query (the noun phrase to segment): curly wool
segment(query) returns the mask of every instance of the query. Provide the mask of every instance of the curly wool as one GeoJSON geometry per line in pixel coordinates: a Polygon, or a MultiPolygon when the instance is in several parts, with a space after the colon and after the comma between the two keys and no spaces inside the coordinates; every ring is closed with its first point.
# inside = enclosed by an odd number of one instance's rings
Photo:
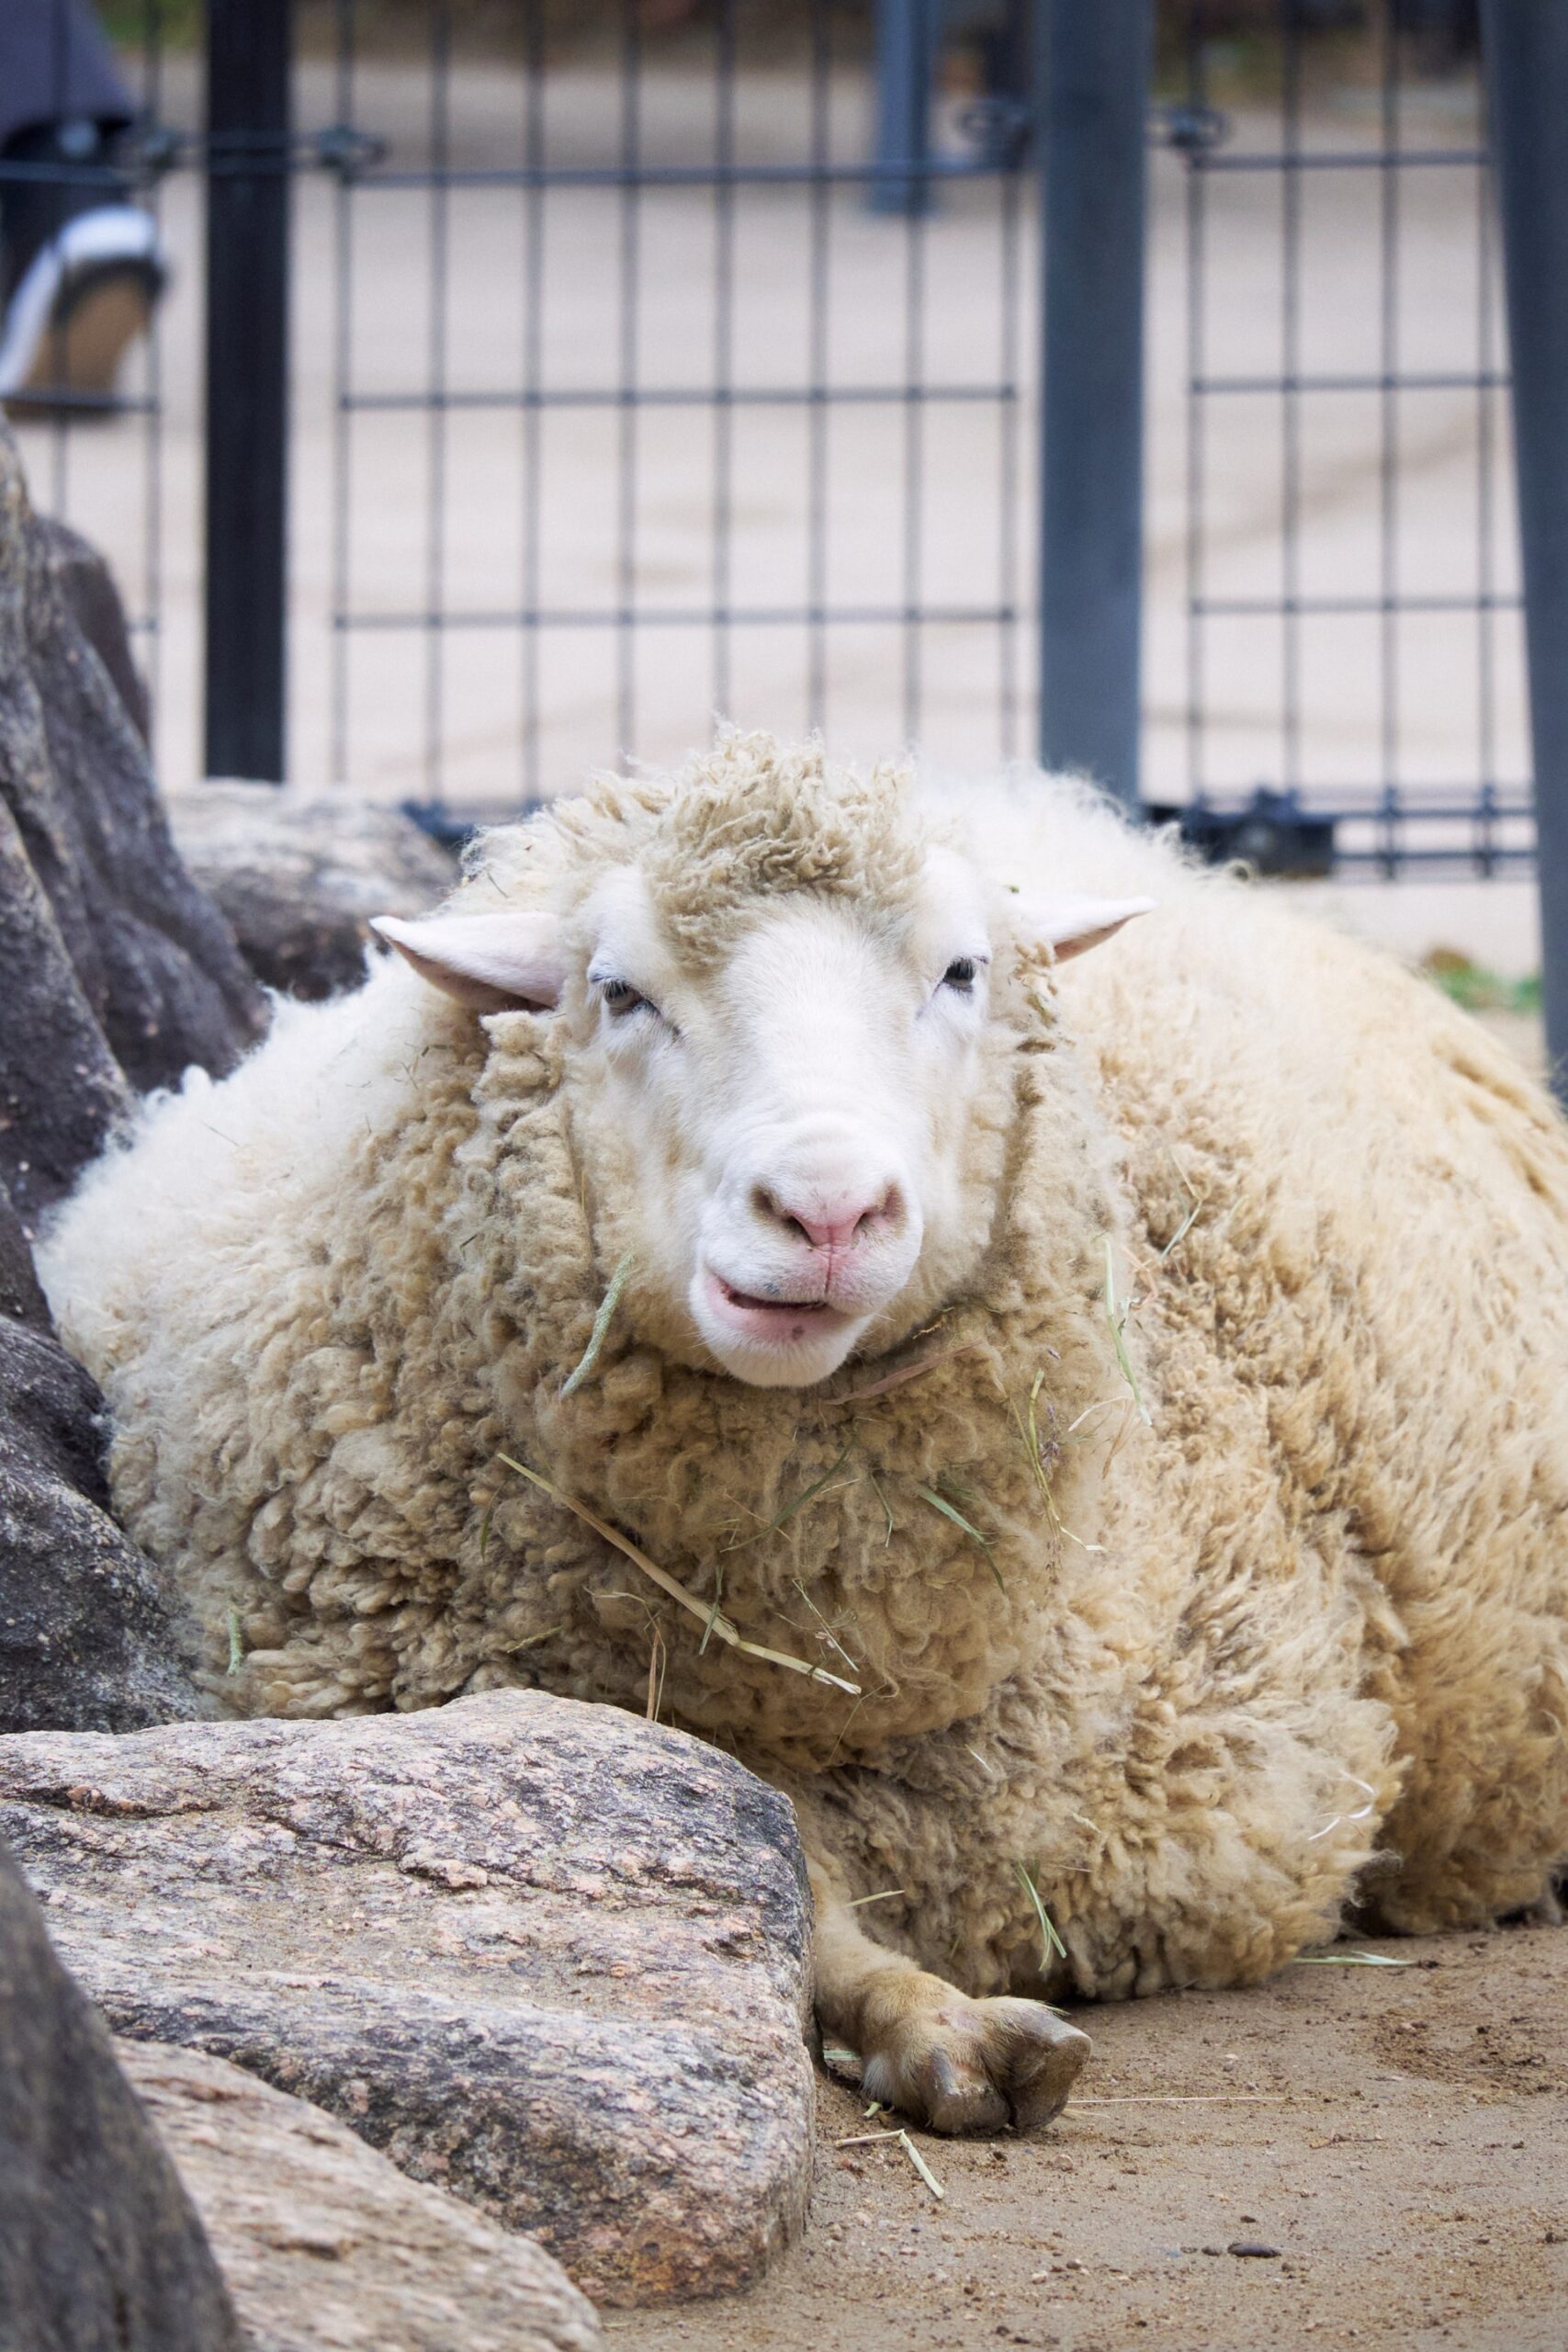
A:
{"type": "Polygon", "coordinates": [[[1032,778],[926,795],[890,770],[863,782],[755,738],[731,738],[682,777],[605,786],[485,840],[467,891],[573,907],[607,865],[636,858],[684,954],[718,956],[757,891],[835,891],[897,922],[928,838],[962,838],[1004,884],[1156,896],[1161,911],[1058,975],[1024,954],[1000,970],[971,1154],[997,1207],[980,1279],[939,1326],[804,1393],[759,1389],[670,1363],[614,1323],[592,1379],[564,1396],[618,1253],[613,1200],[590,1217],[567,1065],[549,1017],[512,1012],[477,1023],[396,967],[336,1005],[283,1010],[268,1044],[220,1088],[192,1086],[90,1178],[45,1252],[56,1310],[114,1405],[116,1500],[191,1604],[216,1703],[265,1713],[351,1713],[517,1682],[641,1708],[658,1631],[666,1717],[730,1747],[794,1793],[809,1841],[851,1894],[899,1889],[867,1926],[970,1988],[1119,1994],[1256,1978],[1332,1931],[1352,1899],[1403,1928],[1479,1921],[1535,1898],[1568,1850],[1568,1143],[1554,1109],[1474,1024],[1400,968],[1126,829],[1080,788],[1032,778]],[[505,1468],[507,1453],[613,1524],[750,1638],[859,1680],[859,1699],[722,1646],[559,1501],[505,1468]],[[1068,1953],[1044,1969],[1021,1864],[1035,1883],[1068,1953]],[[1152,1426],[1133,1409],[1119,1338],[1152,1426]]]}

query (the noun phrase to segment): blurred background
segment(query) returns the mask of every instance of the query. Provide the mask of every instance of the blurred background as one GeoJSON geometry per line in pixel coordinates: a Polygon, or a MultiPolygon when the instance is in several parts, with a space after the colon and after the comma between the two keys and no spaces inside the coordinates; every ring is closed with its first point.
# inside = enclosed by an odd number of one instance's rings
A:
{"type": "Polygon", "coordinates": [[[1046,252],[1053,91],[1050,0],[110,0],[101,12],[135,107],[117,160],[156,224],[168,282],[109,386],[72,393],[65,365],[10,402],[36,496],[107,553],[133,612],[164,784],[274,771],[461,824],[575,784],[589,768],[679,756],[720,713],[872,756],[916,743],[936,763],[972,770],[1045,748],[1185,821],[1213,851],[1336,880],[1398,942],[1525,979],[1536,967],[1529,739],[1503,301],[1474,0],[1166,0],[1105,11],[1136,27],[1077,130],[1111,214],[1077,223],[1077,257],[1046,252]],[[1058,566],[1057,606],[1122,565],[1122,620],[1056,660],[1099,695],[1111,659],[1137,733],[1063,740],[1042,704],[1042,569],[1058,566]],[[1111,526],[1073,515],[1076,417],[1090,428],[1131,365],[1143,388],[1099,457],[1127,481],[1111,526]],[[1103,105],[1133,107],[1138,153],[1104,130],[1103,105]],[[1073,270],[1051,346],[1046,266],[1073,270]],[[1042,349],[1057,374],[1042,431],[1042,349]]]}

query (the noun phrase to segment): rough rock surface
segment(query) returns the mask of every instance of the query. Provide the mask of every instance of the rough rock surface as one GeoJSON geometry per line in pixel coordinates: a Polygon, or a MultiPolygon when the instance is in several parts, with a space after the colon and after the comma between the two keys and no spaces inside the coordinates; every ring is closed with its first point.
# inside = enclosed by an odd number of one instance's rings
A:
{"type": "MultiPolygon", "coordinates": [[[[0,770],[0,1175],[19,1207],[31,1211],[62,1195],[81,1168],[100,1151],[129,1108],[132,1097],[80,982],[5,792],[0,770]]],[[[5,683],[0,678],[0,763],[6,755],[5,683]]],[[[0,577],[0,662],[5,662],[4,582],[0,577]]]]}
{"type": "Polygon", "coordinates": [[[48,1306],[34,1267],[28,1240],[4,1185],[0,1182],[0,1318],[10,1318],[33,1329],[47,1330],[51,1327],[48,1306]]]}
{"type": "Polygon", "coordinates": [[[807,2052],[809,1907],[793,1813],[780,1796],[717,1750],[612,1710],[513,1690],[474,1696],[428,1713],[316,1724],[272,1720],[169,1726],[117,1739],[44,1733],[0,1742],[0,1826],[51,1902],[50,1927],[78,1978],[120,2033],[207,2049],[333,2112],[415,2177],[434,2181],[541,2239],[587,2293],[606,2303],[649,2303],[740,2290],[802,2223],[808,2183],[812,2085],[807,2052]]]}
{"type": "Polygon", "coordinates": [[[254,2076],[205,2052],[121,2039],[116,2047],[121,2068],[145,2105],[200,2215],[253,2352],[592,2352],[604,2342],[592,2307],[536,2243],[512,2233],[444,2191],[414,2182],[321,2109],[262,2084],[254,2076]]]}
{"type": "Polygon", "coordinates": [[[54,1955],[37,1904],[9,1857],[0,1848],[0,2345],[7,2352],[240,2352],[239,2328],[196,2212],[115,2059],[107,2035],[54,1955]]]}
{"type": "Polygon", "coordinates": [[[244,783],[207,784],[169,802],[169,818],[176,845],[190,871],[221,908],[253,971],[265,985],[297,997],[316,1001],[359,986],[365,978],[372,917],[382,912],[414,917],[434,906],[457,881],[457,864],[399,810],[288,788],[244,783]]]}
{"type": "Polygon", "coordinates": [[[0,1183],[0,1734],[39,1729],[123,1731],[202,1713],[196,1690],[186,1676],[157,1574],[111,1519],[104,1458],[106,1408],[96,1385],[54,1339],[20,1225],[0,1183]]]}
{"type": "Polygon", "coordinates": [[[127,617],[113,574],[104,558],[87,539],[54,517],[37,518],[64,600],[79,629],[104,666],[143,745],[151,744],[151,704],[146,683],[134,660],[127,617]]]}
{"type": "Polygon", "coordinates": [[[47,533],[31,512],[14,441],[0,423],[0,1170],[23,1217],[60,1195],[109,1133],[131,1089],[174,1081],[193,1062],[224,1071],[262,1031],[265,1009],[220,913],[184,872],[168,837],[141,740],[108,673],[74,618],[47,533]]]}

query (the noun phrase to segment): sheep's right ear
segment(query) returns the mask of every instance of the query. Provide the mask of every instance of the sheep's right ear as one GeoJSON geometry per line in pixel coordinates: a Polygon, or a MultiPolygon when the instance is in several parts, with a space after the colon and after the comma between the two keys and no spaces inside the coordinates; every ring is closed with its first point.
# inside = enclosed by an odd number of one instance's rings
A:
{"type": "Polygon", "coordinates": [[[395,948],[423,978],[459,1002],[481,1013],[513,1009],[550,1009],[558,1002],[566,974],[557,917],[552,912],[518,909],[510,911],[405,921],[389,915],[373,919],[370,928],[395,948]]]}
{"type": "Polygon", "coordinates": [[[1146,898],[1114,900],[1068,893],[1021,894],[1014,918],[1021,936],[1037,945],[1049,946],[1056,962],[1067,961],[1111,938],[1126,922],[1155,909],[1156,900],[1146,898]]]}

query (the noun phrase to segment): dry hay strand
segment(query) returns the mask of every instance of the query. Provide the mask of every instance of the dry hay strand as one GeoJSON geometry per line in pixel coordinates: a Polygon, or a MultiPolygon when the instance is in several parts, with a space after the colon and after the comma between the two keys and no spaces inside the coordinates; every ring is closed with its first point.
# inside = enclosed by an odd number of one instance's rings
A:
{"type": "Polygon", "coordinates": [[[710,1634],[737,1651],[838,1690],[857,1699],[862,1695],[861,1686],[813,1663],[748,1640],[715,1603],[704,1603],[637,1546],[583,1503],[569,1496],[537,1472],[502,1453],[496,1458],[575,1515],[633,1564],[705,1627],[705,1638],[710,1634]]]}

